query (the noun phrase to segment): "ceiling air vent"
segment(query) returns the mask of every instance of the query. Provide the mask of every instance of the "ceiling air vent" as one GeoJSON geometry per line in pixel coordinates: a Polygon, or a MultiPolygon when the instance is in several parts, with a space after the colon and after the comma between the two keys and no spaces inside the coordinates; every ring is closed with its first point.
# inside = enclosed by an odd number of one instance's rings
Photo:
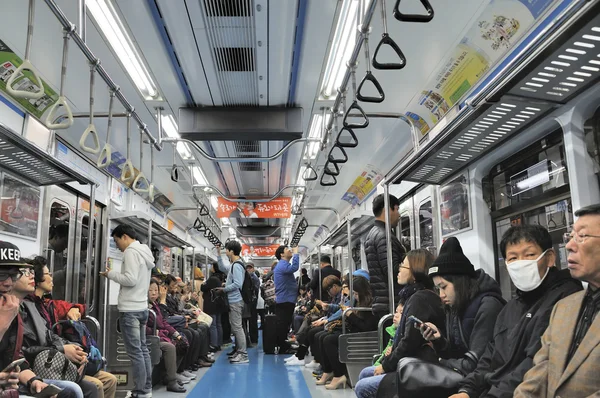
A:
{"type": "Polygon", "coordinates": [[[230,0],[204,0],[204,6],[207,12],[207,15],[213,17],[248,17],[253,15],[252,0],[238,0],[234,2],[230,0]]]}
{"type": "MultiPolygon", "coordinates": [[[[262,167],[260,162],[241,162],[239,166],[240,171],[262,171],[262,167]]],[[[246,156],[249,157],[251,156],[246,156]]]]}
{"type": "Polygon", "coordinates": [[[214,54],[217,65],[219,71],[226,72],[251,72],[255,70],[254,50],[253,48],[233,47],[227,47],[225,48],[214,48],[214,54]]]}
{"type": "MultiPolygon", "coordinates": [[[[243,158],[258,157],[260,156],[260,142],[254,141],[245,140],[243,141],[235,141],[234,145],[237,157],[243,158]]],[[[240,171],[262,171],[262,166],[260,162],[240,162],[239,167],[240,171]]]]}

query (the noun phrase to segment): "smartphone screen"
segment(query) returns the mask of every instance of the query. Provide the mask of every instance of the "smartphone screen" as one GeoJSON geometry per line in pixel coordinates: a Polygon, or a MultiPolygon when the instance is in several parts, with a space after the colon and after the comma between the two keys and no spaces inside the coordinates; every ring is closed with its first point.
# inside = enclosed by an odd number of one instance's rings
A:
{"type": "Polygon", "coordinates": [[[4,373],[8,373],[14,370],[23,363],[25,362],[25,358],[20,358],[22,359],[18,359],[9,364],[4,370],[1,371],[4,373]]]}
{"type": "Polygon", "coordinates": [[[47,398],[56,395],[62,391],[62,389],[56,386],[51,384],[38,393],[33,395],[36,398],[47,398]]]}

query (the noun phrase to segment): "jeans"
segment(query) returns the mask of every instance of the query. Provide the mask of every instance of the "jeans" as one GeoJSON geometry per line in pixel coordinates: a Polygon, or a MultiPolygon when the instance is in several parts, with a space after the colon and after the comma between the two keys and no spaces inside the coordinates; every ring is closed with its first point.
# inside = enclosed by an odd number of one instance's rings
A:
{"type": "Polygon", "coordinates": [[[244,307],[244,300],[234,303],[230,303],[230,309],[229,318],[231,329],[233,333],[235,338],[236,350],[240,353],[247,354],[247,350],[246,339],[243,328],[242,321],[242,315],[244,307]]]}
{"type": "Polygon", "coordinates": [[[146,325],[148,318],[148,310],[132,312],[121,312],[119,321],[125,348],[128,355],[132,363],[132,373],[134,385],[132,392],[135,395],[144,395],[152,392],[152,366],[148,348],[146,342],[146,325]]]}
{"type": "Polygon", "coordinates": [[[44,379],[44,382],[49,385],[52,384],[64,390],[58,394],[58,398],[83,398],[84,396],[83,392],[80,386],[74,382],[58,380],[52,380],[44,379]]]}
{"type": "Polygon", "coordinates": [[[358,398],[376,398],[379,385],[385,376],[385,374],[375,376],[374,374],[375,366],[371,366],[362,370],[359,376],[359,380],[355,387],[355,393],[358,398]]]}
{"type": "Polygon", "coordinates": [[[214,347],[220,347],[223,343],[223,331],[221,321],[222,318],[220,313],[212,314],[211,316],[213,320],[210,326],[210,344],[214,347]]]}

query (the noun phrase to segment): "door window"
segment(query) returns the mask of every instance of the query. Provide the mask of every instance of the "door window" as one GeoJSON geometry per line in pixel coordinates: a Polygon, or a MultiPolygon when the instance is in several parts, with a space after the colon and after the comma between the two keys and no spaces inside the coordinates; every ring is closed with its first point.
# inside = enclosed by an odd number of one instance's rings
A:
{"type": "Polygon", "coordinates": [[[400,220],[401,242],[407,251],[411,250],[411,229],[410,218],[408,213],[402,213],[400,220]]]}
{"type": "Polygon", "coordinates": [[[69,234],[71,226],[71,209],[66,204],[56,201],[51,204],[50,211],[50,221],[47,246],[48,250],[47,255],[49,267],[53,273],[53,298],[62,300],[66,300],[66,290],[68,263],[69,234]]]}
{"type": "Polygon", "coordinates": [[[433,227],[432,204],[431,200],[429,200],[422,204],[419,209],[419,219],[420,241],[420,248],[428,248],[434,246],[433,227]]]}

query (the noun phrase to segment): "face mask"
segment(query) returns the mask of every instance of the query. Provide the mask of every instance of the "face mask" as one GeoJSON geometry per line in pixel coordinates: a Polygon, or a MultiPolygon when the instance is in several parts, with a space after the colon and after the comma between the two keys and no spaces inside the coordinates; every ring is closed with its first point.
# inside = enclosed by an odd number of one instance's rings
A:
{"type": "Polygon", "coordinates": [[[534,290],[539,287],[547,275],[549,268],[547,270],[543,278],[540,278],[538,267],[538,261],[546,254],[547,250],[546,249],[536,260],[520,260],[514,261],[509,264],[506,264],[508,272],[513,283],[520,291],[529,292],[534,290]]]}

